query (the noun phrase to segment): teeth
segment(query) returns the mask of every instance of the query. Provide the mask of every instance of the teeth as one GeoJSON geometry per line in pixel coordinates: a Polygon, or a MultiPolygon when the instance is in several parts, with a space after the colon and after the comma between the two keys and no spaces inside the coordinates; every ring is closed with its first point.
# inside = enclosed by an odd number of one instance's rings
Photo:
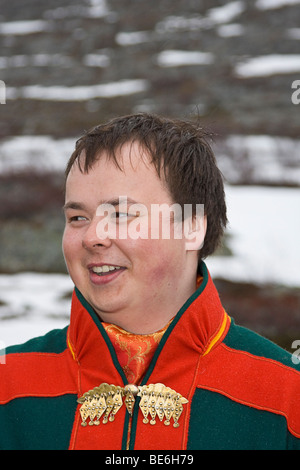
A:
{"type": "Polygon", "coordinates": [[[104,265],[100,267],[96,267],[96,266],[92,268],[92,271],[98,274],[105,273],[112,271],[121,269],[121,267],[117,266],[104,265]]]}

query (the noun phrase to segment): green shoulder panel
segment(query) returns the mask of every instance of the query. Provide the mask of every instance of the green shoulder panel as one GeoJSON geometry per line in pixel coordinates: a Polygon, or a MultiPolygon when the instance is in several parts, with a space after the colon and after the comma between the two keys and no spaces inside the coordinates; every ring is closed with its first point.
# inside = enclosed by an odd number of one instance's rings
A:
{"type": "Polygon", "coordinates": [[[231,326],[223,342],[229,347],[237,350],[244,351],[257,356],[263,357],[277,361],[287,366],[300,371],[300,366],[299,361],[293,358],[292,354],[264,337],[244,327],[235,324],[234,320],[231,318],[231,326]]]}
{"type": "MultiPolygon", "coordinates": [[[[0,450],[45,450],[68,449],[71,434],[77,405],[77,393],[63,393],[55,397],[41,396],[34,396],[16,397],[7,403],[0,405],[0,450]]],[[[45,335],[40,337],[34,338],[23,344],[8,347],[5,352],[6,356],[13,354],[21,354],[28,355],[29,359],[31,353],[60,354],[67,349],[67,327],[63,329],[52,330],[45,335]]],[[[6,372],[7,368],[7,363],[0,366],[0,372],[6,372]]],[[[41,380],[45,380],[43,376],[43,370],[40,370],[41,380]]],[[[47,376],[46,380],[51,380],[47,376]]]]}
{"type": "MultiPolygon", "coordinates": [[[[189,428],[188,449],[192,450],[203,449],[257,450],[262,449],[270,450],[291,449],[300,449],[300,439],[295,437],[289,432],[285,416],[265,410],[249,406],[229,398],[229,397],[215,391],[197,388],[192,400],[189,428]]],[[[293,359],[292,354],[265,338],[246,328],[237,326],[232,319],[230,328],[223,342],[227,346],[233,350],[246,352],[258,357],[263,357],[277,362],[294,370],[300,371],[300,366],[293,359]]]]}
{"type": "Polygon", "coordinates": [[[49,332],[43,336],[38,337],[31,339],[23,344],[15,345],[7,347],[5,351],[6,355],[16,353],[32,353],[36,352],[53,353],[59,354],[63,352],[67,347],[67,333],[68,325],[64,329],[56,329],[49,332]]]}
{"type": "Polygon", "coordinates": [[[227,397],[209,390],[197,389],[192,401],[190,423],[187,450],[277,450],[300,449],[300,440],[291,435],[287,429],[285,417],[263,410],[256,409],[233,401],[227,397]]]}
{"type": "Polygon", "coordinates": [[[55,397],[29,397],[19,398],[12,401],[4,406],[0,406],[0,450],[68,450],[77,404],[77,396],[72,394],[55,397]]]}

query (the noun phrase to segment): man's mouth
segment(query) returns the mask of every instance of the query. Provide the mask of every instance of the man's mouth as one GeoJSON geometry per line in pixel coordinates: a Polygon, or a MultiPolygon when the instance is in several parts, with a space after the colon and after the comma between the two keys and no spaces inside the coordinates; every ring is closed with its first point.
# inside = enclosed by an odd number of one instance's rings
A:
{"type": "Polygon", "coordinates": [[[99,276],[104,276],[125,268],[120,266],[104,265],[100,266],[93,266],[91,269],[91,271],[99,276]]]}

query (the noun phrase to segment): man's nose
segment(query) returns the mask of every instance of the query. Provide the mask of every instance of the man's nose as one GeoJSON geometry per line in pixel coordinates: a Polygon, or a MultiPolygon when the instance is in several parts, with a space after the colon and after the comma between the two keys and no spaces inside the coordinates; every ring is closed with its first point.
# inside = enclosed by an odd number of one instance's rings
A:
{"type": "Polygon", "coordinates": [[[93,249],[97,247],[109,247],[111,244],[111,240],[109,232],[105,228],[101,223],[101,219],[99,217],[95,217],[90,223],[84,234],[82,241],[83,247],[87,249],[93,249]]]}

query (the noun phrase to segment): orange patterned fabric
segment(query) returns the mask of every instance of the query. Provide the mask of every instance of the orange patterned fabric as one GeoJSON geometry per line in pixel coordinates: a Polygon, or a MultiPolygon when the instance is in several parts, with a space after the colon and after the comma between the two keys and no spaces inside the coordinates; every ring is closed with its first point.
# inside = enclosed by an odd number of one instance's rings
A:
{"type": "MultiPolygon", "coordinates": [[[[106,331],[111,341],[117,355],[118,360],[124,372],[129,383],[136,384],[140,383],[149,366],[156,349],[163,335],[172,321],[172,318],[169,323],[162,329],[152,334],[140,335],[130,333],[113,324],[102,322],[102,324],[106,331]]],[[[200,275],[197,278],[197,288],[199,287],[203,279],[200,275]]]]}
{"type": "Polygon", "coordinates": [[[149,366],[156,349],[161,339],[169,324],[159,331],[152,334],[140,335],[130,333],[115,325],[107,323],[102,323],[113,345],[119,361],[129,383],[136,384],[140,383],[144,374],[149,366]]]}

